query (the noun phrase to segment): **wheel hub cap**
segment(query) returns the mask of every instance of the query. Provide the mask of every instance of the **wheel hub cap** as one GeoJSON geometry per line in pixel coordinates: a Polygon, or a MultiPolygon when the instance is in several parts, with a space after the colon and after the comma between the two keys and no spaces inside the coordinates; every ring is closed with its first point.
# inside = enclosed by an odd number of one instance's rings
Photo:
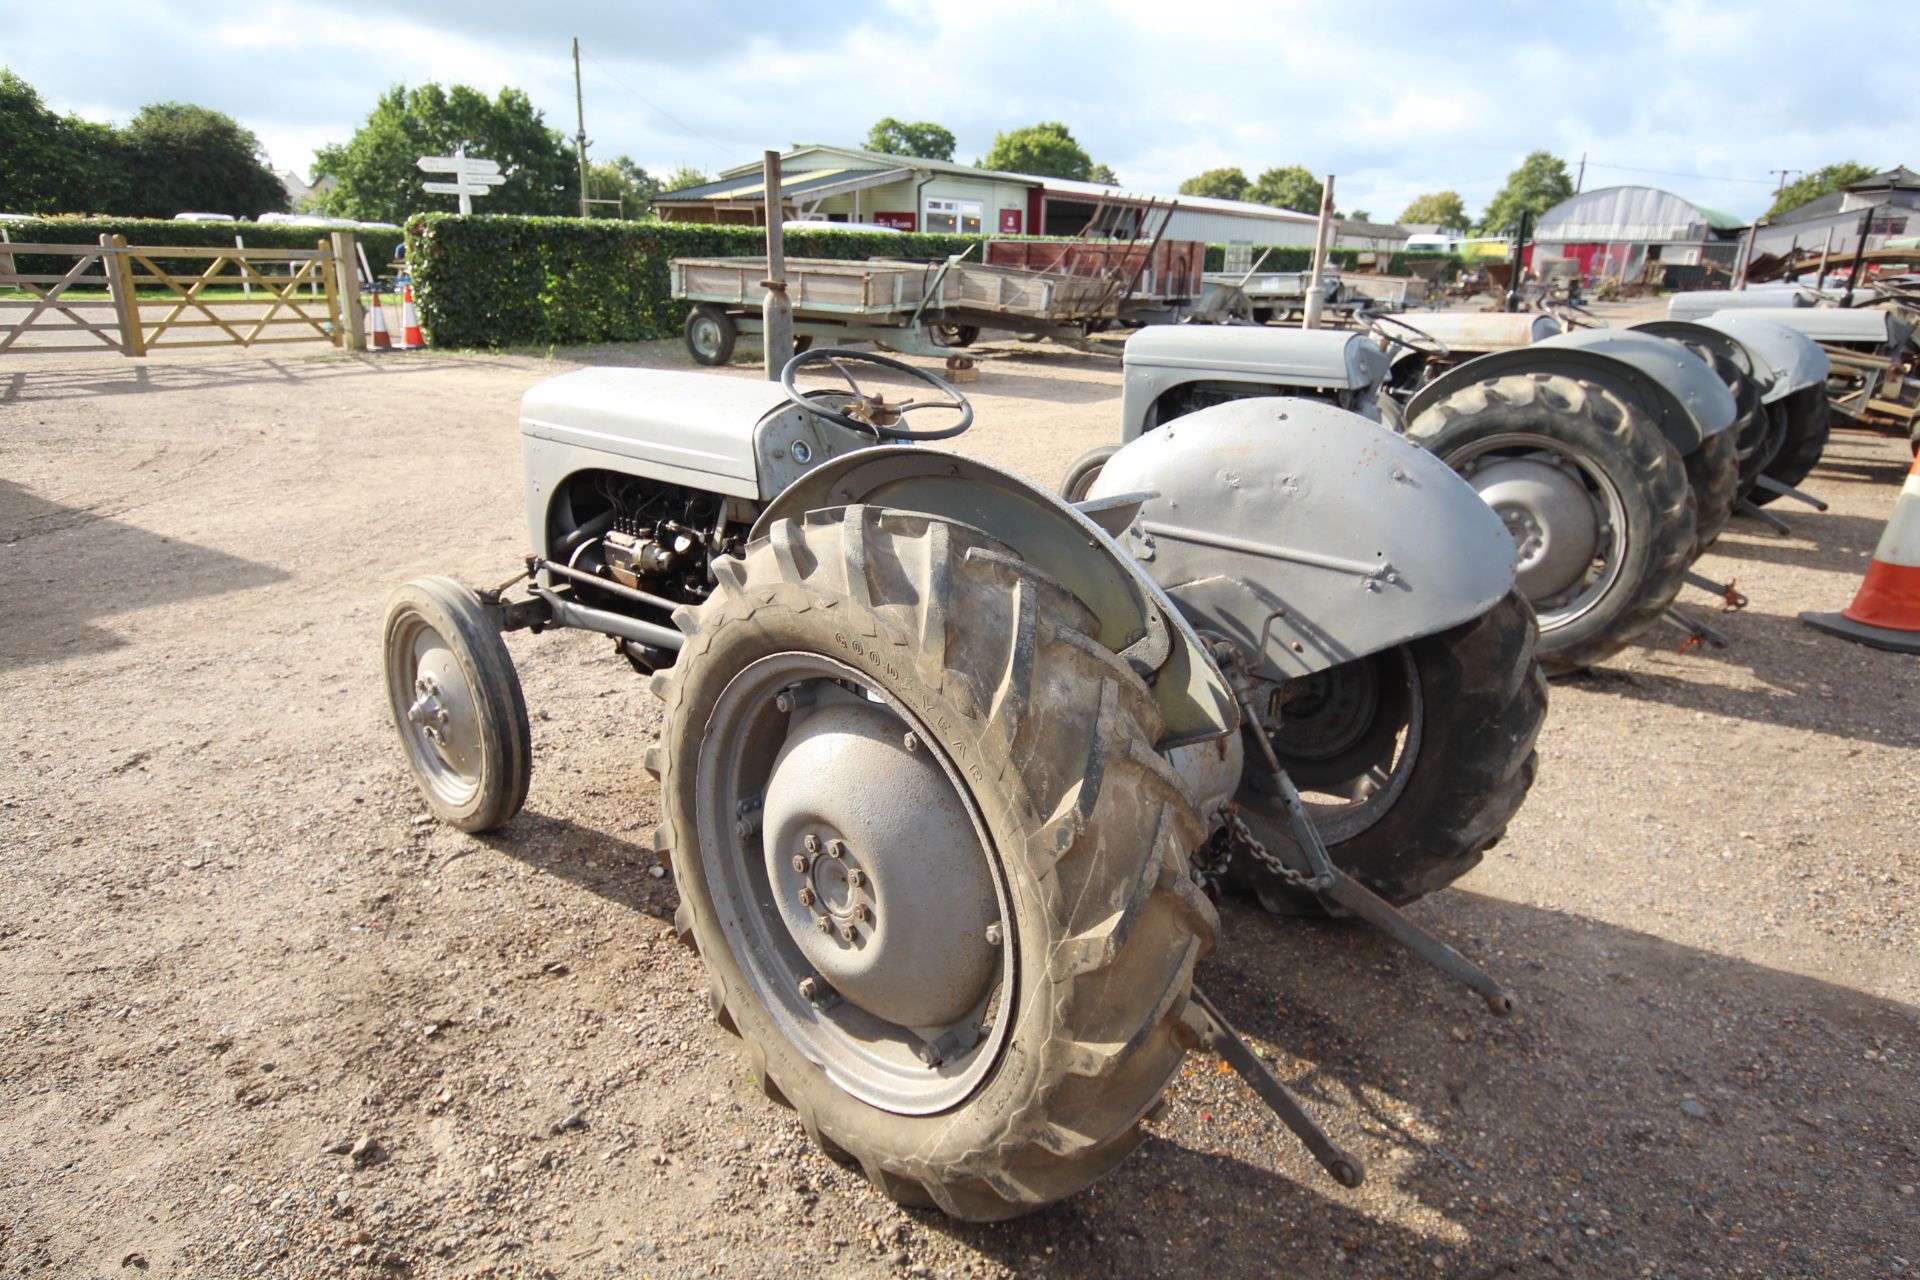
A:
{"type": "Polygon", "coordinates": [[[997,917],[994,887],[969,815],[931,751],[910,745],[898,719],[873,702],[832,700],[798,715],[772,771],[765,794],[763,848],[776,907],[797,948],[840,996],[876,1016],[909,1028],[944,1028],[968,1015],[990,992],[1000,953],[985,937],[997,917]]]}
{"type": "Polygon", "coordinates": [[[1589,571],[1600,548],[1600,525],[1594,505],[1580,479],[1566,468],[1531,458],[1497,458],[1475,467],[1469,477],[1476,490],[1505,522],[1516,548],[1516,584],[1524,595],[1535,601],[1557,596],[1577,586],[1589,571]]]}
{"type": "Polygon", "coordinates": [[[478,717],[469,687],[451,651],[437,645],[423,653],[416,668],[413,690],[415,697],[405,716],[430,749],[455,773],[466,779],[477,778],[480,767],[478,717]]]}

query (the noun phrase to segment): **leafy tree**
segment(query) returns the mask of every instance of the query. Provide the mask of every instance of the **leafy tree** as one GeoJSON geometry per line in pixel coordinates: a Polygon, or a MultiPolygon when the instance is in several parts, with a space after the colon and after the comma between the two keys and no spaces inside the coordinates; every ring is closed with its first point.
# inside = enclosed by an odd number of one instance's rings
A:
{"type": "Polygon", "coordinates": [[[1372,221],[1372,216],[1369,210],[1355,209],[1351,213],[1343,216],[1352,221],[1359,222],[1368,223],[1372,221]]]}
{"type": "Polygon", "coordinates": [[[47,108],[32,86],[9,70],[0,67],[0,169],[0,211],[19,213],[125,213],[129,182],[124,153],[114,128],[70,116],[62,117],[47,108]]]}
{"type": "Polygon", "coordinates": [[[1786,185],[1764,216],[1769,217],[1792,210],[1803,204],[1872,176],[1876,171],[1855,161],[1850,160],[1825,166],[1805,175],[1786,185]]]}
{"type": "Polygon", "coordinates": [[[1503,234],[1517,228],[1521,213],[1525,210],[1535,222],[1543,213],[1573,194],[1573,184],[1564,162],[1543,149],[1528,154],[1519,166],[1509,174],[1505,185],[1489,204],[1481,219],[1480,228],[1483,234],[1503,234]]]}
{"type": "Polygon", "coordinates": [[[1298,165],[1269,169],[1261,174],[1249,188],[1246,197],[1250,201],[1311,214],[1318,214],[1323,196],[1323,185],[1310,171],[1298,165]]]}
{"type": "Polygon", "coordinates": [[[660,180],[654,178],[624,154],[611,161],[589,162],[589,196],[599,200],[621,199],[623,206],[617,210],[608,206],[589,206],[590,216],[643,218],[650,214],[650,201],[663,190],[660,180]]]}
{"type": "Polygon", "coordinates": [[[411,90],[398,84],[382,96],[371,114],[347,143],[324,146],[315,155],[315,171],[331,173],[339,184],[325,202],[328,213],[364,220],[400,222],[415,211],[455,207],[456,196],[423,193],[421,182],[435,179],[419,170],[415,161],[422,156],[453,154],[455,149],[498,162],[506,181],[476,201],[476,209],[484,213],[561,215],[578,214],[578,160],[560,133],[550,128],[522,90],[504,87],[493,100],[471,87],[457,84],[448,90],[429,82],[411,90]]]}
{"type": "Polygon", "coordinates": [[[1027,175],[1088,181],[1094,167],[1090,157],[1073,138],[1066,126],[1058,122],[1043,122],[1035,125],[997,134],[989,153],[978,163],[984,168],[1027,175]]]}
{"type": "Polygon", "coordinates": [[[693,166],[680,165],[676,167],[662,179],[661,191],[668,192],[703,185],[711,180],[705,172],[693,166]]]}
{"type": "Polygon", "coordinates": [[[1111,186],[1119,186],[1119,180],[1114,170],[1106,164],[1094,164],[1089,172],[1088,181],[1111,186]]]}
{"type": "Polygon", "coordinates": [[[170,102],[144,105],[122,133],[132,185],[129,212],[139,216],[169,218],[183,211],[216,211],[244,218],[286,209],[287,192],[268,166],[260,140],[225,113],[190,104],[170,102]]]}
{"type": "Polygon", "coordinates": [[[1465,211],[1462,199],[1457,192],[1446,190],[1421,195],[1413,200],[1401,213],[1398,222],[1404,225],[1434,225],[1453,230],[1464,231],[1470,228],[1470,221],[1465,211]]]}
{"type": "Polygon", "coordinates": [[[889,116],[884,117],[872,126],[864,144],[865,149],[886,154],[951,161],[956,143],[954,135],[944,127],[931,122],[903,122],[889,116]]]}
{"type": "Polygon", "coordinates": [[[1181,182],[1178,188],[1180,194],[1239,201],[1245,199],[1250,183],[1244,172],[1238,167],[1224,167],[1209,170],[1181,182]]]}

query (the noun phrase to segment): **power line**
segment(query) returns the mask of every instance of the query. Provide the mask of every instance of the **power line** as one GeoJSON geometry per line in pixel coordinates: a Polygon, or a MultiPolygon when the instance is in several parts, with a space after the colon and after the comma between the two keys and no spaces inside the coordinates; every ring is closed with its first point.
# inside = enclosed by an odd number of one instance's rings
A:
{"type": "Polygon", "coordinates": [[[1586,161],[1588,165],[1597,168],[1604,168],[1622,171],[1704,181],[1723,182],[1737,182],[1761,185],[1771,185],[1772,179],[1757,179],[1659,170],[1612,164],[1595,161],[1586,161]]]}
{"type": "Polygon", "coordinates": [[[729,151],[725,145],[691,127],[634,89],[588,53],[585,58],[619,87],[690,136],[705,142],[724,158],[730,161],[735,158],[737,153],[729,151]]]}

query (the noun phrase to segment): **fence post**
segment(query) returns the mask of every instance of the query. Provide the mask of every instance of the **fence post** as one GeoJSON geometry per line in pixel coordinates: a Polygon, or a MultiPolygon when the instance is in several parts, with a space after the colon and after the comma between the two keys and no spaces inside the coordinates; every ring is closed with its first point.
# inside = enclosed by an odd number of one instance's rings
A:
{"type": "Polygon", "coordinates": [[[137,296],[134,288],[126,241],[123,235],[103,233],[99,236],[102,269],[121,332],[121,348],[123,356],[139,358],[147,354],[137,296]]]}
{"type": "MultiPolygon", "coordinates": [[[[334,293],[346,349],[358,352],[366,350],[363,312],[361,307],[355,236],[351,232],[337,231],[330,235],[334,269],[327,274],[329,291],[334,293]]],[[[320,249],[326,250],[328,241],[320,241],[320,249]]]]}

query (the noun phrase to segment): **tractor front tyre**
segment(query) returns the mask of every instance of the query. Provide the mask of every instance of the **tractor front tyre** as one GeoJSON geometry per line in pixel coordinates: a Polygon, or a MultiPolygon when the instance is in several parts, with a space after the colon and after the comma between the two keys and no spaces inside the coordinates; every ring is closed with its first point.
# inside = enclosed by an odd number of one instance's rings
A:
{"type": "Polygon", "coordinates": [[[739,558],[715,561],[716,589],[705,603],[675,613],[687,643],[653,687],[665,704],[666,735],[645,762],[661,779],[665,822],[655,840],[682,894],[675,924],[703,959],[719,1024],[739,1035],[763,1090],[796,1110],[805,1129],[830,1156],[857,1164],[883,1194],[969,1220],[1008,1219],[1073,1194],[1114,1167],[1140,1140],[1139,1125],[1183,1060],[1179,1033],[1197,959],[1211,946],[1217,918],[1191,875],[1190,857],[1204,830],[1176,775],[1153,747],[1162,723],[1149,689],[1098,640],[1095,616],[1074,596],[983,532],[923,515],[853,505],[777,522],[739,558]]]}
{"type": "MultiPolygon", "coordinates": [[[[1391,902],[1406,903],[1444,887],[1471,869],[1503,833],[1525,798],[1536,772],[1535,740],[1547,710],[1547,682],[1533,654],[1536,633],[1532,609],[1516,594],[1510,594],[1485,614],[1459,626],[1299,679],[1287,693],[1278,730],[1268,736],[1336,865],[1391,902]]],[[[1278,914],[1315,914],[1325,909],[1318,898],[1294,888],[1243,855],[1231,863],[1229,876],[1253,890],[1265,908],[1278,914]]],[[[1237,799],[1243,817],[1268,847],[1289,844],[1275,787],[1265,772],[1249,766],[1237,799]]],[[[1306,865],[1296,850],[1293,866],[1306,865]]]]}
{"type": "MultiPolygon", "coordinates": [[[[1831,406],[1824,383],[1795,391],[1772,407],[1785,417],[1784,434],[1777,453],[1761,473],[1789,487],[1798,487],[1819,462],[1830,436],[1831,424],[1831,406]]],[[[1765,505],[1783,496],[1766,488],[1756,488],[1750,496],[1757,505],[1765,505]]]]}
{"type": "Polygon", "coordinates": [[[738,337],[738,328],[732,317],[721,307],[708,303],[699,303],[692,308],[686,321],[684,335],[687,348],[694,361],[704,366],[723,366],[731,360],[738,337]]]}
{"type": "Polygon", "coordinates": [[[1684,458],[1687,480],[1694,497],[1696,520],[1695,542],[1692,558],[1696,559],[1707,551],[1729,522],[1738,498],[1740,486],[1740,459],[1737,433],[1730,427],[1704,439],[1699,447],[1684,458]]]}
{"type": "Polygon", "coordinates": [[[383,638],[383,665],[391,713],[409,764],[431,810],[443,821],[466,832],[484,832],[505,824],[519,811],[527,795],[531,770],[530,726],[520,683],[498,627],[472,590],[446,577],[421,577],[405,584],[390,597],[383,638]]]}
{"type": "Polygon", "coordinates": [[[1518,587],[1538,617],[1540,661],[1550,677],[1592,666],[1624,648],[1656,622],[1680,591],[1695,545],[1695,505],[1682,460],[1652,422],[1605,389],[1563,376],[1534,373],[1505,376],[1463,388],[1421,413],[1407,434],[1460,472],[1505,521],[1516,542],[1518,587]]]}
{"type": "Polygon", "coordinates": [[[1104,445],[1089,451],[1076,460],[1069,468],[1057,491],[1070,503],[1083,502],[1107,463],[1119,450],[1119,445],[1104,445]]]}

